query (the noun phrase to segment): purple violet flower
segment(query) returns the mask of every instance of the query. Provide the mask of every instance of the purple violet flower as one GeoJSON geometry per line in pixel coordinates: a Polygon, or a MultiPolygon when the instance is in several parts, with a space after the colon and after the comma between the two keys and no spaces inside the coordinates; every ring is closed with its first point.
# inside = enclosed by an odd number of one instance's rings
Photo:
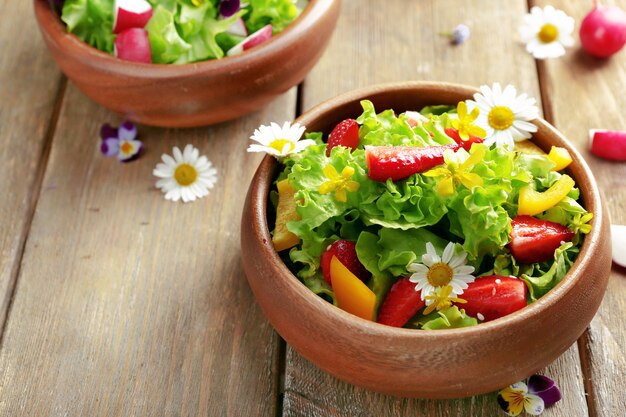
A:
{"type": "Polygon", "coordinates": [[[220,12],[220,14],[224,17],[229,17],[235,14],[240,9],[241,5],[240,0],[221,0],[219,8],[220,12]]]}
{"type": "Polygon", "coordinates": [[[470,34],[470,28],[463,24],[458,24],[454,29],[450,35],[451,41],[454,45],[458,45],[464,42],[469,38],[470,34]]]}
{"type": "Polygon", "coordinates": [[[561,399],[561,393],[554,381],[547,377],[539,375],[533,375],[528,379],[527,383],[520,381],[505,388],[499,392],[497,400],[499,405],[508,415],[517,416],[524,411],[531,415],[538,415],[542,413],[545,407],[549,407],[557,402],[561,399]]]}
{"type": "Polygon", "coordinates": [[[120,162],[129,162],[138,158],[143,150],[143,145],[141,141],[136,140],[137,132],[137,128],[131,121],[126,121],[118,128],[113,127],[107,123],[101,127],[100,134],[102,141],[100,148],[102,153],[108,157],[116,156],[120,162]]]}

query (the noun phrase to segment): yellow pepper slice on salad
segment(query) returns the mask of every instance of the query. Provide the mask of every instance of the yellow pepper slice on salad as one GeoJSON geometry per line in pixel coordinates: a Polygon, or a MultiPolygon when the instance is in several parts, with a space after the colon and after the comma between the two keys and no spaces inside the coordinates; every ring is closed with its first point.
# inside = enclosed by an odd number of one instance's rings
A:
{"type": "Polygon", "coordinates": [[[332,286],[339,307],[343,310],[367,320],[374,321],[376,298],[376,294],[345,266],[341,262],[337,257],[333,256],[330,265],[330,271],[332,286]]]}
{"type": "Polygon", "coordinates": [[[567,149],[560,147],[551,146],[552,147],[548,155],[549,159],[557,165],[551,170],[559,171],[567,167],[573,160],[567,149]]]}
{"type": "Polygon", "coordinates": [[[276,222],[272,240],[275,250],[279,252],[297,245],[300,241],[299,237],[287,229],[287,222],[294,220],[299,220],[299,216],[296,210],[296,200],[294,197],[296,191],[289,183],[287,179],[277,182],[278,196],[278,203],[276,211],[276,222]]]}
{"type": "Polygon", "coordinates": [[[536,191],[530,186],[526,186],[520,189],[518,204],[518,215],[536,215],[554,206],[566,197],[575,185],[574,180],[567,175],[563,175],[547,190],[543,192],[536,191]]]}

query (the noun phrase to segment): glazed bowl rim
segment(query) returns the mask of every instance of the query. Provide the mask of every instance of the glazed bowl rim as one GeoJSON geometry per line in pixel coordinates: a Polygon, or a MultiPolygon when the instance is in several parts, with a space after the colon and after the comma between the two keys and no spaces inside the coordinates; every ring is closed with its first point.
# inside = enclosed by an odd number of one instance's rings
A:
{"type": "Polygon", "coordinates": [[[193,63],[177,64],[142,63],[118,59],[113,55],[98,49],[88,44],[72,33],[66,31],[65,25],[46,0],[34,0],[35,13],[40,30],[48,35],[54,43],[68,54],[73,55],[79,54],[94,60],[87,64],[94,67],[99,67],[118,74],[131,74],[136,77],[139,72],[142,78],[171,78],[192,76],[204,73],[229,73],[233,67],[250,67],[255,63],[273,57],[293,44],[297,44],[302,31],[310,27],[329,9],[331,4],[340,0],[309,0],[299,16],[282,31],[268,40],[250,50],[235,56],[225,56],[219,59],[210,59],[193,63]]]}
{"type": "MultiPolygon", "coordinates": [[[[585,270],[592,267],[592,254],[600,244],[600,233],[605,220],[598,186],[589,167],[581,155],[567,139],[543,118],[538,118],[532,122],[540,129],[546,129],[551,138],[548,142],[554,142],[554,138],[569,151],[580,173],[574,176],[586,209],[593,214],[591,233],[586,235],[577,258],[570,269],[560,282],[544,295],[524,308],[501,318],[469,327],[428,331],[393,327],[366,320],[344,311],[318,296],[305,286],[297,276],[291,272],[271,245],[266,245],[267,259],[278,276],[274,278],[283,280],[291,295],[323,315],[328,315],[331,320],[338,320],[342,326],[356,326],[358,330],[375,336],[411,339],[457,339],[464,336],[474,335],[481,336],[531,320],[540,320],[544,311],[558,302],[579,283],[585,270]],[[577,178],[588,177],[590,188],[583,190],[577,178]]],[[[344,105],[382,93],[399,92],[409,93],[421,89],[449,89],[469,97],[480,90],[467,85],[442,82],[413,81],[380,84],[358,89],[336,96],[317,105],[303,113],[294,121],[304,125],[308,122],[344,105]]],[[[252,200],[263,204],[252,204],[252,229],[256,229],[256,237],[272,242],[267,217],[267,206],[269,191],[274,180],[278,163],[272,156],[266,155],[262,161],[251,185],[252,200]]]]}

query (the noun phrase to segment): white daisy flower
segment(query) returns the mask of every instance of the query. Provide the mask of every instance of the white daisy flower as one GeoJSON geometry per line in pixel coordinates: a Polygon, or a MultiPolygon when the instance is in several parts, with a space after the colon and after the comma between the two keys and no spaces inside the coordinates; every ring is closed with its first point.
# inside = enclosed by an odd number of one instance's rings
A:
{"type": "Polygon", "coordinates": [[[297,153],[316,142],[310,139],[300,140],[306,128],[298,123],[292,125],[288,122],[285,122],[282,127],[273,122],[269,126],[263,125],[258,128],[250,138],[260,144],[251,144],[246,151],[251,152],[265,152],[276,157],[283,157],[289,154],[297,153]]]}
{"type": "Polygon", "coordinates": [[[466,252],[454,256],[455,244],[451,242],[446,246],[441,257],[437,253],[431,242],[426,243],[426,253],[422,256],[421,263],[412,263],[408,266],[407,270],[414,273],[410,276],[410,281],[417,284],[415,288],[416,292],[421,290],[421,299],[425,301],[426,305],[430,305],[433,301],[432,296],[436,294],[436,290],[450,285],[452,290],[449,296],[453,298],[463,293],[464,289],[468,288],[468,284],[474,281],[475,277],[470,274],[474,272],[474,267],[466,265],[466,252]]]}
{"type": "Polygon", "coordinates": [[[209,191],[215,184],[217,180],[217,172],[206,156],[199,156],[199,150],[188,143],[185,147],[182,153],[178,147],[173,147],[173,157],[166,154],[162,155],[162,163],[158,163],[156,167],[153,171],[153,175],[160,178],[155,186],[163,191],[167,200],[177,201],[181,199],[185,202],[190,202],[208,195],[209,191]]]}
{"type": "Polygon", "coordinates": [[[539,111],[534,98],[529,98],[525,93],[518,96],[514,86],[508,85],[502,90],[499,83],[494,83],[492,87],[484,85],[480,87],[481,93],[474,94],[474,100],[468,100],[467,104],[470,111],[477,106],[480,112],[475,124],[481,127],[486,131],[485,144],[489,146],[495,142],[498,146],[505,146],[512,150],[515,142],[530,138],[532,132],[537,132],[537,127],[529,122],[539,116],[539,111]]]}
{"type": "Polygon", "coordinates": [[[547,6],[542,9],[536,6],[531,9],[530,13],[524,16],[523,22],[519,29],[520,38],[526,45],[527,51],[533,55],[536,59],[555,58],[565,54],[565,47],[570,47],[574,45],[574,39],[572,36],[574,29],[574,19],[563,12],[551,6],[547,6]]]}

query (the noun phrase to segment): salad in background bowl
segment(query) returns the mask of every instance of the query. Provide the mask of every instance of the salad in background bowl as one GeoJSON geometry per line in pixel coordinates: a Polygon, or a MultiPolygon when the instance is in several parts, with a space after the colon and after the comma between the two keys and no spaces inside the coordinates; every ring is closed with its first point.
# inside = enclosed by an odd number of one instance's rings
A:
{"type": "MultiPolygon", "coordinates": [[[[307,127],[306,146],[301,152],[281,157],[281,163],[266,156],[251,184],[242,219],[242,253],[246,275],[258,302],[274,327],[295,349],[323,369],[349,382],[394,395],[434,398],[462,397],[495,390],[528,376],[554,360],[576,340],[596,312],[606,286],[610,264],[608,225],[592,174],[578,153],[557,131],[540,118],[522,126],[534,131],[524,150],[505,150],[506,138],[482,140],[471,127],[471,100],[478,91],[473,88],[443,83],[404,83],[363,89],[333,99],[304,114],[296,122],[307,127]],[[283,201],[295,201],[295,211],[279,207],[283,201]]],[[[268,140],[257,146],[273,147],[268,140]]],[[[290,146],[274,147],[284,153],[290,146]]],[[[262,131],[254,133],[261,143],[262,131]]]]}
{"type": "Polygon", "coordinates": [[[187,127],[213,124],[236,118],[258,109],[303,80],[322,54],[329,41],[338,18],[340,0],[312,0],[296,5],[289,0],[253,0],[239,6],[231,16],[225,17],[232,10],[219,12],[219,5],[238,2],[211,0],[133,0],[126,1],[102,0],[67,0],[61,10],[45,0],[34,0],[36,18],[44,40],[60,68],[82,92],[96,102],[136,122],[164,127],[187,127]],[[112,55],[116,50],[125,59],[119,59],[112,55]]]}

